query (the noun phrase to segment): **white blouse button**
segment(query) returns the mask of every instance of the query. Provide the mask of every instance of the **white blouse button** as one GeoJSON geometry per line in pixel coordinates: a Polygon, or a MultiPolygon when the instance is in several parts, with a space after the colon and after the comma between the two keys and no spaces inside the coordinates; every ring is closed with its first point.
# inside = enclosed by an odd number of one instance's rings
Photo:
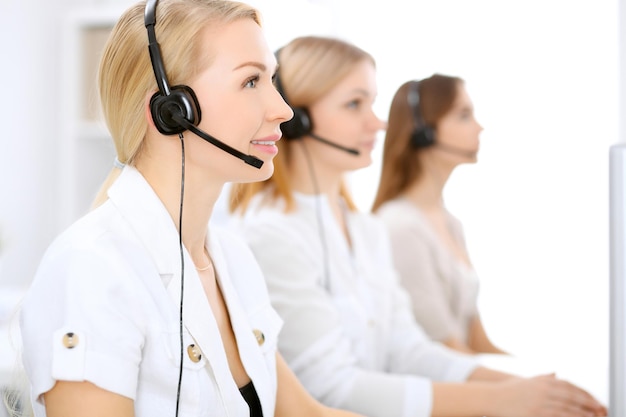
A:
{"type": "Polygon", "coordinates": [[[62,342],[65,347],[69,349],[72,349],[77,346],[79,342],[79,338],[76,334],[72,332],[67,332],[63,337],[62,342]]]}
{"type": "Polygon", "coordinates": [[[265,338],[264,333],[257,329],[254,329],[253,332],[259,346],[263,345],[265,341],[265,338]]]}
{"type": "Polygon", "coordinates": [[[187,349],[187,352],[189,357],[192,362],[196,363],[200,361],[202,357],[202,353],[199,347],[198,347],[194,344],[190,344],[187,349]]]}

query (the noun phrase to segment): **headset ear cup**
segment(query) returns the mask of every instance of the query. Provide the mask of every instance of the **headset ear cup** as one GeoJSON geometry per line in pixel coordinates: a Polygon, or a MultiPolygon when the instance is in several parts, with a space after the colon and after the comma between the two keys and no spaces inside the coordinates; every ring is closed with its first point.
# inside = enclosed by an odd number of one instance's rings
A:
{"type": "Polygon", "coordinates": [[[428,127],[416,128],[412,133],[411,140],[412,146],[416,148],[425,148],[434,145],[435,141],[435,134],[434,129],[428,127]]]}
{"type": "Polygon", "coordinates": [[[296,107],[292,109],[294,113],[293,118],[281,124],[281,130],[285,138],[290,139],[296,139],[308,135],[312,130],[312,126],[311,119],[308,112],[305,108],[300,108],[296,107]]]}
{"type": "Polygon", "coordinates": [[[178,114],[197,127],[201,119],[200,107],[196,95],[190,87],[183,85],[171,87],[170,94],[166,96],[158,92],[153,95],[150,101],[150,108],[154,124],[161,133],[167,135],[174,135],[184,132],[186,128],[174,120],[171,115],[178,114]]]}

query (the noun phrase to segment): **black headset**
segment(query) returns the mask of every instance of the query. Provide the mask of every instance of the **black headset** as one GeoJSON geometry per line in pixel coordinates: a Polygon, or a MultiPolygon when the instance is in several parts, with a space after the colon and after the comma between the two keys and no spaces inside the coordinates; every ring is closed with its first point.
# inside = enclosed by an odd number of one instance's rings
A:
{"type": "MultiPolygon", "coordinates": [[[[304,107],[291,107],[280,78],[280,70],[276,72],[275,81],[275,85],[277,90],[281,95],[283,99],[291,108],[293,112],[293,117],[289,120],[281,124],[281,129],[284,139],[297,139],[311,134],[313,129],[312,122],[308,109],[304,107]]],[[[278,62],[281,49],[278,49],[275,53],[278,62]]]]}
{"type": "Polygon", "coordinates": [[[147,0],[145,11],[145,25],[148,33],[150,57],[159,91],[154,94],[150,101],[150,108],[154,124],[161,133],[167,135],[179,134],[189,128],[176,120],[172,117],[180,115],[188,122],[195,126],[199,125],[201,118],[201,113],[197,98],[194,92],[190,87],[185,85],[169,86],[154,27],[156,23],[156,10],[157,0],[147,0]]]}
{"type": "Polygon", "coordinates": [[[157,0],[147,0],[146,4],[144,21],[148,34],[149,45],[148,46],[153,70],[159,90],[151,97],[150,108],[153,121],[159,132],[166,135],[182,134],[185,130],[189,130],[201,138],[233,156],[258,169],[262,167],[264,161],[251,155],[247,155],[211,135],[197,127],[201,120],[201,112],[197,98],[193,90],[188,85],[179,85],[170,87],[167,78],[159,45],[157,41],[154,27],[156,23],[156,10],[157,0]]]}
{"type": "MultiPolygon", "coordinates": [[[[288,121],[281,123],[281,131],[284,138],[288,140],[299,139],[306,136],[330,146],[343,151],[352,155],[358,156],[360,153],[359,149],[346,147],[328,139],[322,137],[313,132],[313,123],[308,109],[304,107],[294,107],[290,104],[281,81],[280,75],[280,69],[275,74],[274,82],[277,90],[281,95],[283,99],[291,108],[293,112],[293,117],[288,121]]],[[[280,62],[279,57],[281,49],[274,52],[278,63],[280,62]]]]}
{"type": "Polygon", "coordinates": [[[411,81],[408,86],[407,99],[412,116],[414,127],[410,139],[411,146],[415,148],[424,148],[432,146],[435,144],[435,130],[425,122],[420,109],[420,95],[419,93],[420,81],[411,81]]]}

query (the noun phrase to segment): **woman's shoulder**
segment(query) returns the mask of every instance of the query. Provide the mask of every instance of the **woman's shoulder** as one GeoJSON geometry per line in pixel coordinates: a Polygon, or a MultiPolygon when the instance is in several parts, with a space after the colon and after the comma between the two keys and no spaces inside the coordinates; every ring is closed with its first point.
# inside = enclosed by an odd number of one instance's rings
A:
{"type": "Polygon", "coordinates": [[[355,211],[350,214],[351,232],[362,234],[363,238],[371,242],[375,242],[388,239],[388,230],[381,218],[374,214],[369,212],[355,211]]]}
{"type": "Polygon", "coordinates": [[[384,203],[377,209],[376,214],[382,218],[388,219],[393,218],[399,216],[405,216],[409,215],[414,214],[417,209],[415,206],[405,199],[401,198],[395,198],[384,203]]]}
{"type": "Polygon", "coordinates": [[[45,251],[40,263],[33,281],[33,287],[45,281],[43,285],[47,290],[60,291],[64,288],[79,290],[93,288],[93,291],[106,285],[125,285],[126,279],[133,270],[129,263],[138,264],[144,256],[142,248],[124,228],[106,203],[104,205],[80,218],[55,238],[45,251]]]}
{"type": "Polygon", "coordinates": [[[375,214],[389,229],[401,229],[409,227],[418,227],[423,224],[421,212],[415,205],[404,199],[400,198],[395,198],[397,199],[390,200],[380,206],[375,214]]]}
{"type": "Polygon", "coordinates": [[[284,200],[263,200],[259,199],[256,204],[251,206],[243,216],[237,217],[233,224],[235,229],[248,240],[257,238],[272,239],[277,238],[280,242],[286,238],[297,240],[299,235],[310,233],[312,228],[317,227],[319,212],[317,211],[319,208],[297,198],[290,207],[284,200]]]}
{"type": "Polygon", "coordinates": [[[114,220],[109,209],[110,205],[106,203],[78,219],[58,235],[54,239],[48,247],[43,258],[44,261],[50,258],[70,258],[74,256],[82,256],[86,253],[92,252],[96,254],[100,253],[104,255],[107,252],[99,250],[99,246],[106,246],[106,241],[114,238],[110,233],[110,225],[114,220]]]}

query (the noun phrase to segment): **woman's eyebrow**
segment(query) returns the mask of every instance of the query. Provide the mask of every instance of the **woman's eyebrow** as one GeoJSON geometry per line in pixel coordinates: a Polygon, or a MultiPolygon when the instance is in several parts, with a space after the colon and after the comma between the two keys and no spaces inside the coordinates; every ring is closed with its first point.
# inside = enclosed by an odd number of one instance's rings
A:
{"type": "Polygon", "coordinates": [[[254,61],[249,61],[241,64],[234,68],[233,71],[249,66],[252,66],[257,68],[264,72],[267,70],[267,67],[262,63],[254,61]]]}

